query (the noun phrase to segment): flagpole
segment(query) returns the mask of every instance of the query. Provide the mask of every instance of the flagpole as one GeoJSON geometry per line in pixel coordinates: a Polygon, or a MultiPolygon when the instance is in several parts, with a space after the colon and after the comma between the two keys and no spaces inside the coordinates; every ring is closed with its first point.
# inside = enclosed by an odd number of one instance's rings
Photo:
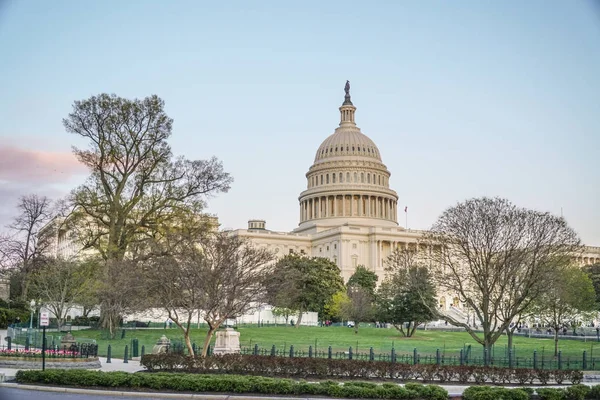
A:
{"type": "Polygon", "coordinates": [[[408,229],[407,218],[407,206],[405,206],[405,229],[408,229]]]}

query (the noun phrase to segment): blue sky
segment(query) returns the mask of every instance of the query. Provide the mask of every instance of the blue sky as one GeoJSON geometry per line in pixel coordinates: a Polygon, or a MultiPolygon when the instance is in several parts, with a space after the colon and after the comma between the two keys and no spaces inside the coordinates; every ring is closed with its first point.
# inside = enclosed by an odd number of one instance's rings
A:
{"type": "Polygon", "coordinates": [[[600,246],[600,124],[600,6],[594,1],[376,1],[372,2],[190,1],[0,1],[0,223],[7,223],[18,195],[36,191],[59,197],[83,179],[82,172],[67,157],[72,145],[82,144],[64,130],[61,121],[69,112],[74,101],[104,92],[132,98],[156,94],[165,99],[167,112],[175,121],[171,143],[175,153],[194,159],[217,156],[236,179],[230,192],[210,200],[209,211],[217,213],[224,227],[245,227],[248,218],[265,218],[269,229],[289,231],[298,225],[298,195],[306,186],[304,175],[312,163],[317,147],[337,127],[345,80],[350,79],[358,126],[377,144],[392,175],[390,185],[398,192],[400,209],[407,205],[409,228],[427,229],[445,208],[472,196],[503,196],[522,206],[564,214],[586,243],[600,246]]]}

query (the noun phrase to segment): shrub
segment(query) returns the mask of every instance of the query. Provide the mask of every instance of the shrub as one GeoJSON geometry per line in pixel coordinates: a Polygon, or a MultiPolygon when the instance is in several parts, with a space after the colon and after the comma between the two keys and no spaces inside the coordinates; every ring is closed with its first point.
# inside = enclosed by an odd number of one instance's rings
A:
{"type": "Polygon", "coordinates": [[[541,389],[537,389],[536,392],[540,400],[564,400],[565,398],[565,391],[562,389],[547,388],[543,388],[541,389]]]}
{"type": "Polygon", "coordinates": [[[584,400],[590,392],[590,388],[588,386],[580,384],[576,384],[566,388],[565,395],[566,400],[584,400]]]}
{"type": "Polygon", "coordinates": [[[16,377],[18,383],[51,384],[69,386],[92,387],[133,388],[148,388],[158,390],[201,392],[213,392],[246,393],[278,395],[311,395],[354,398],[386,398],[436,400],[444,400],[448,398],[447,391],[438,386],[415,384],[410,384],[405,387],[389,384],[379,385],[367,382],[350,382],[342,384],[331,381],[326,381],[319,383],[298,382],[287,379],[282,379],[252,376],[183,374],[179,373],[157,373],[153,374],[116,372],[107,372],[84,370],[31,370],[27,371],[19,370],[16,377]]]}
{"type": "Polygon", "coordinates": [[[465,400],[530,400],[530,395],[524,390],[520,389],[508,389],[499,387],[479,386],[473,386],[468,388],[463,392],[462,399],[465,400]]]}

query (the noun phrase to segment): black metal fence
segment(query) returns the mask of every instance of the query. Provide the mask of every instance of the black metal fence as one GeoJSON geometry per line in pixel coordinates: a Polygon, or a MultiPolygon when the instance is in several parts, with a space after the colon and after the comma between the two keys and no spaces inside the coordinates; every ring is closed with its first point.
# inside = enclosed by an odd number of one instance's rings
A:
{"type": "MultiPolygon", "coordinates": [[[[46,358],[94,358],[98,356],[98,345],[91,343],[74,343],[70,345],[48,344],[48,340],[45,354],[46,358]]],[[[10,358],[14,357],[21,358],[42,358],[42,352],[41,347],[37,348],[29,345],[29,341],[24,345],[13,344],[11,338],[7,337],[7,344],[0,346],[0,357],[6,357],[10,358]]]]}
{"type": "Polygon", "coordinates": [[[526,356],[515,356],[512,350],[499,357],[492,355],[487,357],[471,355],[471,346],[467,346],[457,354],[449,355],[439,349],[433,355],[429,354],[425,355],[420,354],[416,348],[409,354],[397,353],[394,348],[388,353],[376,353],[372,347],[367,351],[357,352],[350,346],[347,351],[334,351],[330,345],[324,350],[320,348],[297,349],[292,345],[285,348],[278,347],[274,345],[269,348],[263,348],[257,344],[252,347],[241,347],[241,353],[247,355],[256,355],[286,357],[300,357],[356,360],[383,361],[410,364],[466,365],[490,366],[512,368],[555,369],[600,370],[600,357],[590,357],[585,350],[579,358],[564,357],[559,350],[557,357],[540,354],[536,351],[526,356]]]}

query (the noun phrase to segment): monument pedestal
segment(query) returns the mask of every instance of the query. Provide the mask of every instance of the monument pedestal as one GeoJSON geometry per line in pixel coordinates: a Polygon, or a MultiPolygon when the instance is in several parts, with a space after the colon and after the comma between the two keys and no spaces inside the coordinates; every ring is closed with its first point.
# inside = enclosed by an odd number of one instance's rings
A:
{"type": "Polygon", "coordinates": [[[240,353],[240,340],[239,342],[240,333],[231,328],[226,328],[226,329],[217,331],[216,334],[215,348],[214,349],[213,354],[217,355],[222,354],[231,354],[240,353]]]}

